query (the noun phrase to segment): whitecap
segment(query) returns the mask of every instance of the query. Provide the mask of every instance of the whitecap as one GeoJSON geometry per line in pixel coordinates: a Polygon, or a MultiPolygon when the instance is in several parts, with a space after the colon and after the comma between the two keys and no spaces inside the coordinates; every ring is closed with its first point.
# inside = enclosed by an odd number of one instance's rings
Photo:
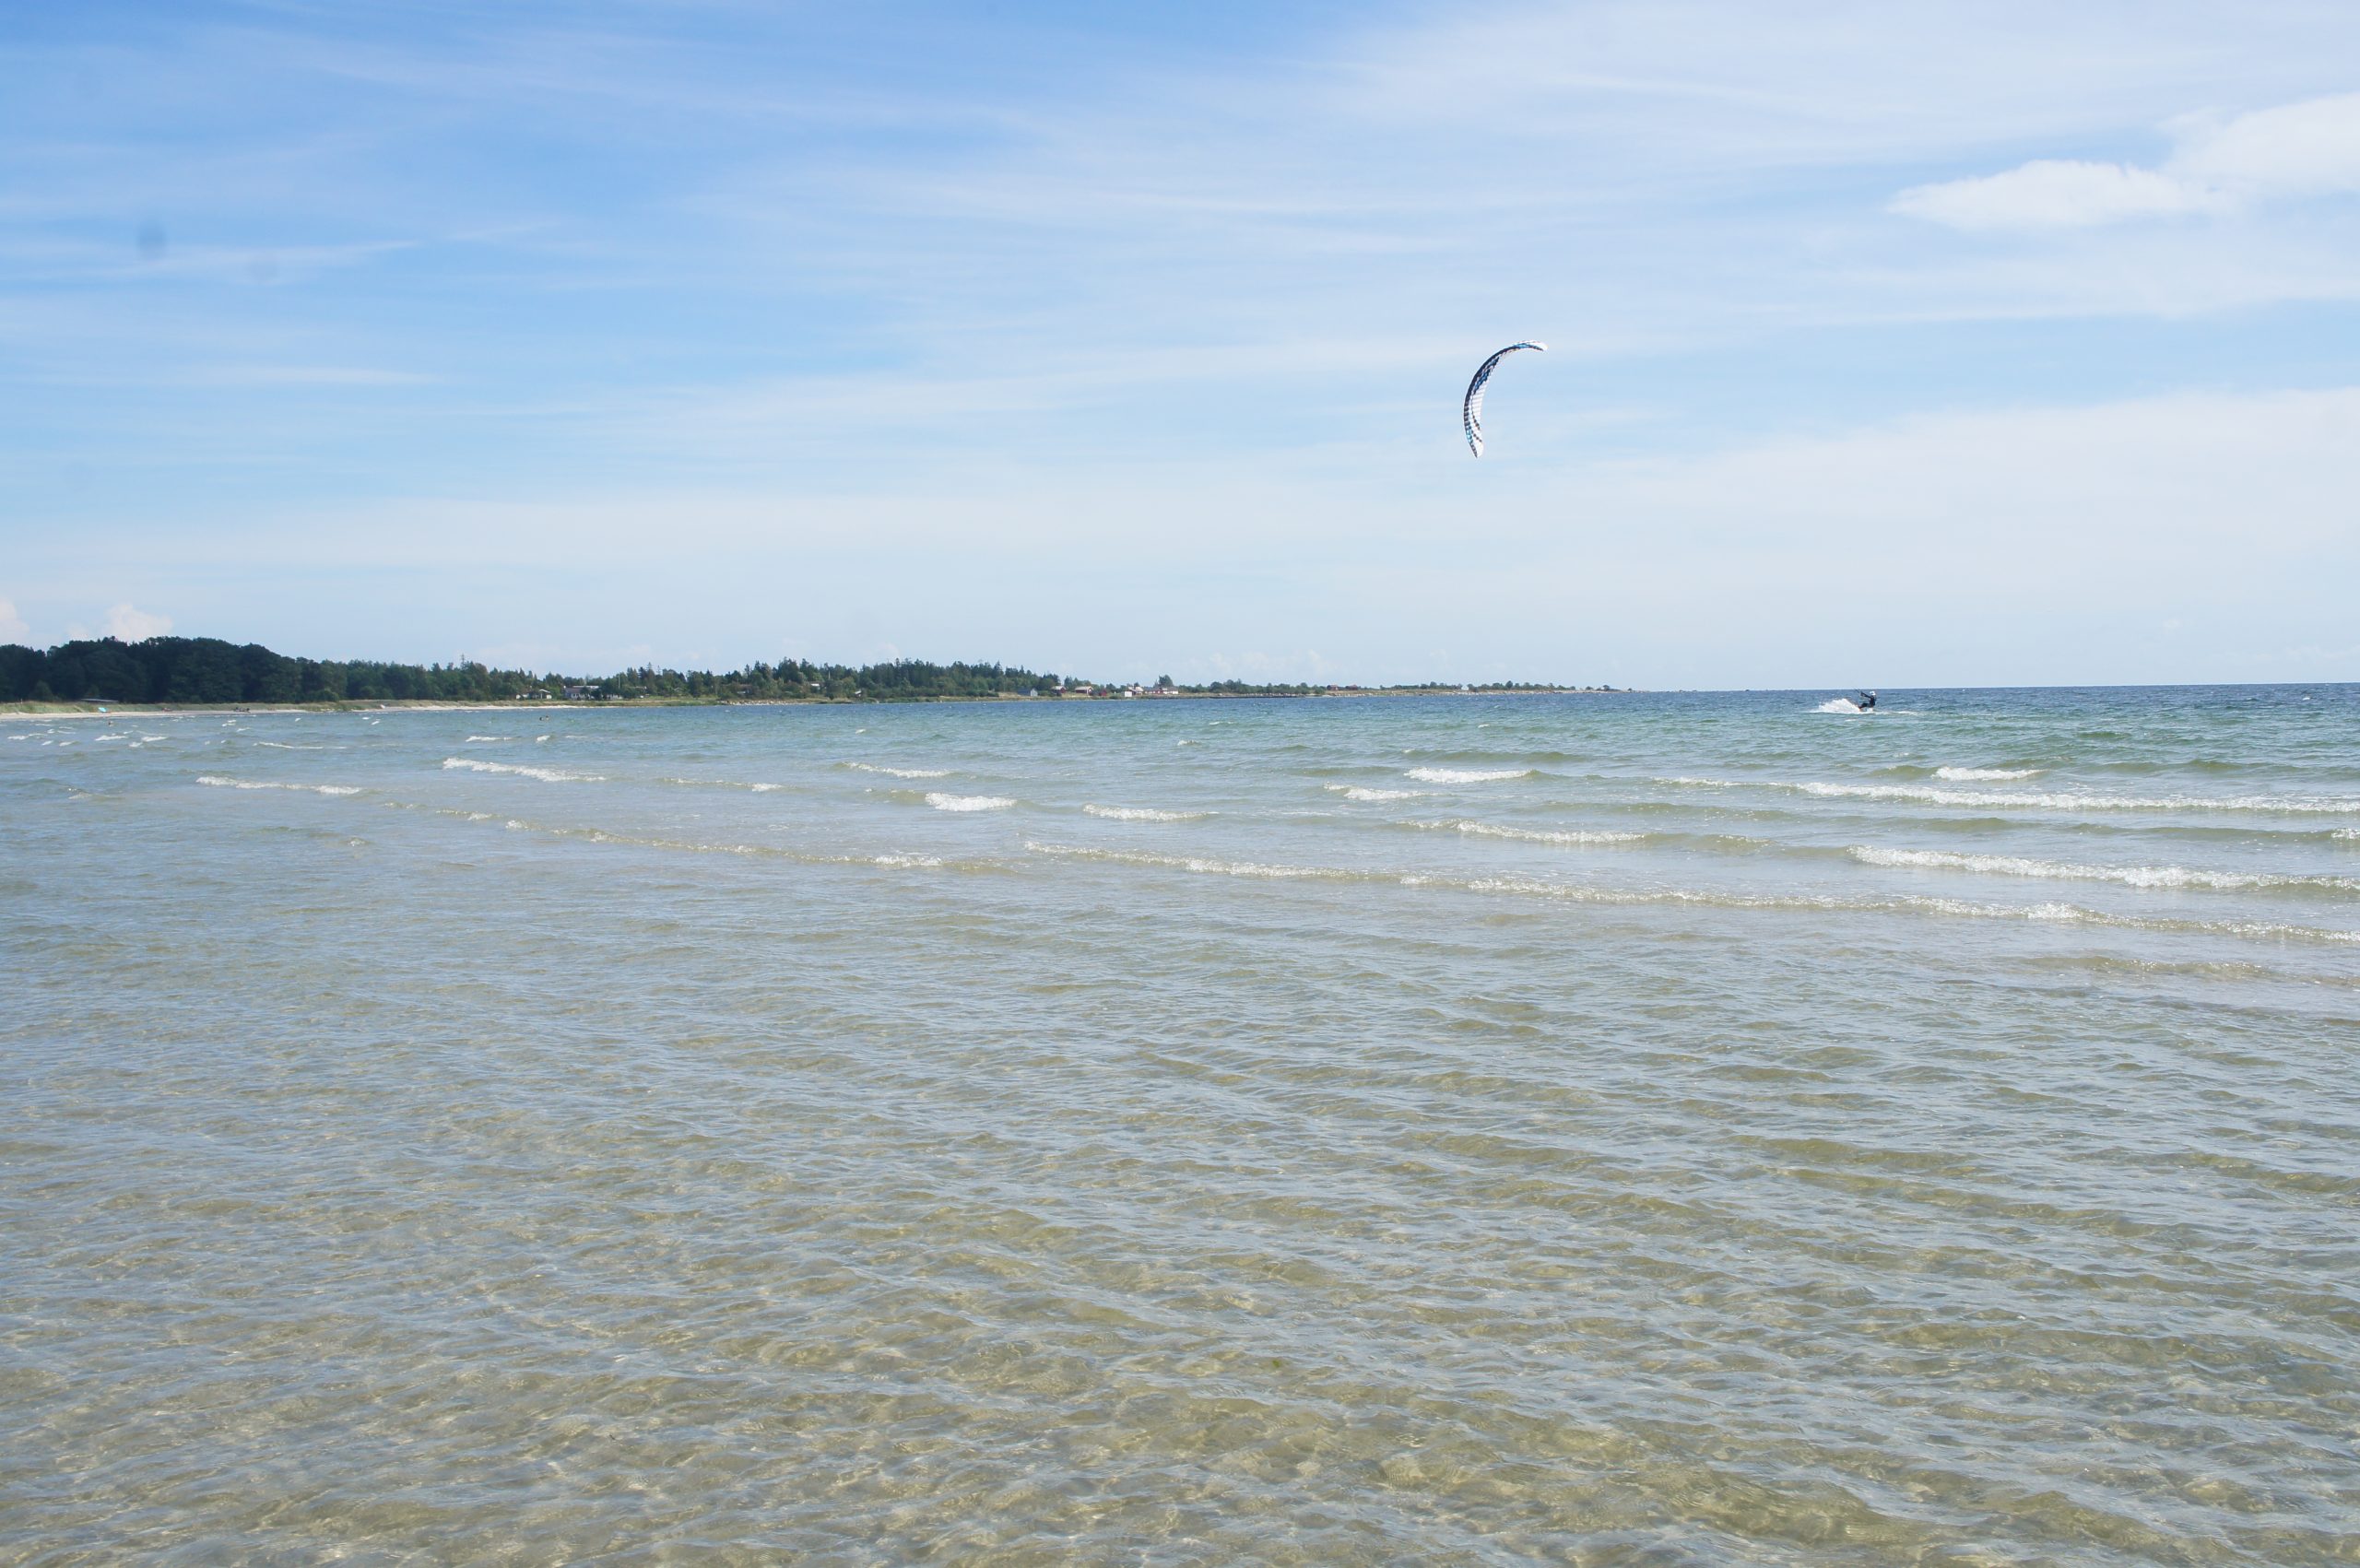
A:
{"type": "Polygon", "coordinates": [[[962,796],[938,792],[928,792],[924,797],[926,804],[937,809],[952,812],[974,812],[1004,809],[1018,804],[1013,798],[989,796],[962,796]]]}
{"type": "Polygon", "coordinates": [[[441,766],[445,770],[463,770],[490,773],[522,775],[547,782],[603,782],[603,776],[534,767],[457,758],[445,758],[441,766]]]}
{"type": "Polygon", "coordinates": [[[363,792],[362,786],[350,786],[242,780],[210,774],[199,776],[195,782],[202,785],[245,790],[280,790],[314,793],[334,796],[354,796],[363,792]]]}
{"type": "Polygon", "coordinates": [[[1406,771],[1405,776],[1421,782],[1439,784],[1469,784],[1499,782],[1532,776],[1536,771],[1530,768],[1519,769],[1470,770],[1430,767],[1421,767],[1406,771]]]}
{"type": "Polygon", "coordinates": [[[471,734],[465,737],[466,743],[492,743],[513,740],[515,737],[478,735],[471,734]]]}
{"type": "Polygon", "coordinates": [[[1118,864],[1184,870],[1195,873],[1279,879],[1305,878],[1355,880],[1364,879],[1363,874],[1326,867],[1226,860],[1212,857],[1107,850],[1028,842],[1024,846],[1029,852],[1052,856],[1105,861],[1118,864]]]}
{"type": "Polygon", "coordinates": [[[1341,793],[1348,800],[1365,802],[1381,802],[1422,797],[1432,792],[1414,790],[1373,788],[1364,786],[1330,784],[1323,787],[1332,792],[1341,793]]]}
{"type": "Polygon", "coordinates": [[[1085,804],[1082,809],[1086,814],[1113,820],[1171,822],[1200,819],[1210,813],[1168,810],[1145,808],[1131,808],[1085,804]]]}
{"type": "Polygon", "coordinates": [[[1936,769],[1936,777],[1957,782],[1997,782],[2019,780],[2036,776],[2046,771],[2038,768],[2022,768],[2018,769],[1942,766],[1936,769]]]}
{"type": "Polygon", "coordinates": [[[1851,700],[1838,698],[1822,703],[1811,711],[1821,713],[1858,715],[1866,712],[1851,700]]]}
{"type": "Polygon", "coordinates": [[[1415,823],[1421,829],[1457,831],[1464,834],[1562,845],[1591,845],[1639,842],[1646,835],[1630,831],[1526,829],[1464,819],[1415,823]]]}
{"type": "Polygon", "coordinates": [[[1811,781],[1741,780],[1675,777],[1658,782],[1684,786],[1731,789],[1755,788],[1803,794],[1818,797],[1882,800],[1955,807],[2031,808],[2067,810],[2221,811],[2360,816],[2360,798],[2198,796],[2133,796],[2071,791],[2012,793],[1953,789],[1927,785],[1868,784],[1811,781]]]}
{"type": "Polygon", "coordinates": [[[2037,878],[2106,881],[2136,888],[2168,890],[2196,888],[2224,890],[2293,889],[2306,888],[2341,891],[2360,891],[2360,879],[2336,877],[2209,870],[2174,866],[2104,866],[2049,861],[2016,855],[1852,846],[1848,854],[1864,864],[1893,868],[1941,869],[2037,878]]]}
{"type": "Polygon", "coordinates": [[[929,769],[908,769],[869,764],[857,761],[849,761],[842,764],[848,769],[907,779],[921,779],[950,777],[950,770],[929,769]]]}

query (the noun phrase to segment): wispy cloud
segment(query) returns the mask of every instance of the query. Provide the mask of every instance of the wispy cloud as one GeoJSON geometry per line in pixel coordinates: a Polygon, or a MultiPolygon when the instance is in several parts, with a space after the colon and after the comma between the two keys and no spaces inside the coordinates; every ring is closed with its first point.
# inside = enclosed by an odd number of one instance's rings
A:
{"type": "Polygon", "coordinates": [[[1967,230],[2024,230],[2091,227],[2137,219],[2226,214],[2261,203],[2360,193],[2360,93],[2318,99],[2232,117],[2191,115],[2174,124],[2179,147],[2161,166],[2039,159],[2000,173],[1915,186],[1903,192],[1891,203],[1894,211],[1967,230]]]}

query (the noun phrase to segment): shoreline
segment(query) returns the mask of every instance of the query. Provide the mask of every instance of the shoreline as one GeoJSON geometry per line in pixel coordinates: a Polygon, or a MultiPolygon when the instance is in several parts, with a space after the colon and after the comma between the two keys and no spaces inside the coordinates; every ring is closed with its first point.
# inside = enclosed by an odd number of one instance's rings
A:
{"type": "Polygon", "coordinates": [[[493,713],[596,711],[623,708],[696,707],[897,706],[952,703],[1091,703],[1191,701],[1287,701],[1380,698],[1451,697],[1603,697],[1644,694],[1633,688],[1470,688],[1462,689],[1377,688],[1318,690],[1296,693],[1190,691],[1133,697],[1122,692],[1046,695],[1009,693],[980,696],[738,698],[649,697],[579,701],[546,700],[458,703],[426,700],[340,700],[311,703],[131,703],[97,701],[0,702],[0,716],[29,718],[84,718],[144,715],[169,716],[398,712],[493,713]]]}

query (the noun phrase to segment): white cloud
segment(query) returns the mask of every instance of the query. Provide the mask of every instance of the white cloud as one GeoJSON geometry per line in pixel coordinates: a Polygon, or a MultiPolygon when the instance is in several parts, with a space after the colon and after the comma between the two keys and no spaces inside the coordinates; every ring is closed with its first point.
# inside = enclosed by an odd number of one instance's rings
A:
{"type": "Polygon", "coordinates": [[[141,610],[128,603],[118,603],[107,611],[104,620],[105,634],[110,638],[127,643],[135,643],[171,632],[173,623],[170,617],[141,610]]]}
{"type": "Polygon", "coordinates": [[[2178,147],[2161,167],[2077,160],[2036,159],[2000,173],[1916,186],[1903,191],[1890,203],[1891,210],[1966,230],[2039,230],[2088,227],[2138,219],[2221,213],[2260,202],[2360,192],[2360,93],[2307,100],[2225,119],[2206,115],[2185,117],[2172,125],[2178,147]]]}
{"type": "Polygon", "coordinates": [[[30,626],[19,615],[13,602],[0,598],[0,643],[22,643],[30,641],[30,626]]]}
{"type": "Polygon", "coordinates": [[[2177,217],[2215,210],[2226,203],[2219,192],[2158,171],[2114,163],[2042,159],[1997,174],[1920,186],[1903,191],[1891,204],[1893,211],[1965,230],[2021,230],[2087,227],[2142,218],[2177,217]]]}
{"type": "Polygon", "coordinates": [[[2238,116],[2223,123],[2194,121],[2183,123],[2183,146],[2171,166],[2184,180],[2253,197],[2286,197],[2360,192],[2360,92],[2308,100],[2238,116]]]}

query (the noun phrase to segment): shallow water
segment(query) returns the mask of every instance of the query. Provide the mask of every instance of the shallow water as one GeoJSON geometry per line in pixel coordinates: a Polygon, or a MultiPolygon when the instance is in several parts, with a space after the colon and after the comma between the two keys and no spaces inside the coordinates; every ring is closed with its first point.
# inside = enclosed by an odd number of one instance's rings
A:
{"type": "Polygon", "coordinates": [[[2360,1558],[2360,688],[1891,693],[1874,716],[1814,712],[1824,693],[0,720],[0,860],[9,982],[0,1001],[0,1561],[881,1561],[2307,1563],[2360,1558]]]}

